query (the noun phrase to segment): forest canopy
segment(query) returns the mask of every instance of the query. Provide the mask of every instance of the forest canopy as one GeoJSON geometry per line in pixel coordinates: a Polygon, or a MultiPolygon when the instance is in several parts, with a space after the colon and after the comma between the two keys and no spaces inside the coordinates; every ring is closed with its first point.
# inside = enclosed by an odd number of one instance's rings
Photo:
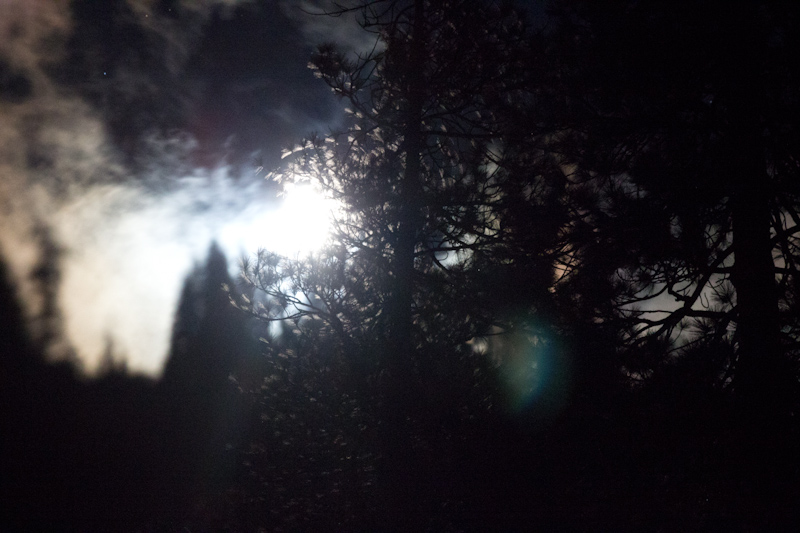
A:
{"type": "Polygon", "coordinates": [[[323,138],[312,136],[287,153],[289,165],[277,173],[280,180],[309,179],[342,205],[329,248],[308,260],[289,260],[263,252],[245,268],[245,277],[264,300],[250,309],[265,319],[312,325],[348,351],[373,344],[366,358],[405,381],[452,350],[468,354],[467,344],[503,333],[524,335],[533,345],[580,331],[608,339],[619,358],[607,362],[636,382],[702,348],[716,353],[708,384],[737,391],[746,404],[783,405],[796,384],[796,357],[797,163],[793,152],[797,98],[792,56],[797,44],[788,29],[798,16],[790,7],[754,4],[751,11],[646,5],[621,1],[601,6],[576,1],[553,3],[546,28],[533,30],[509,3],[466,1],[418,2],[380,1],[333,10],[332,16],[355,11],[364,30],[376,36],[373,52],[353,56],[328,43],[320,47],[310,63],[316,74],[345,102],[351,117],[346,127],[323,138]]]}
{"type": "MultiPolygon", "coordinates": [[[[541,421],[560,417],[566,408],[620,389],[656,391],[675,386],[703,402],[729,402],[730,426],[751,459],[782,434],[797,408],[798,382],[796,286],[798,251],[797,125],[798,86],[795,67],[797,8],[756,2],[743,9],[633,2],[552,2],[546,23],[533,26],[510,3],[473,1],[384,1],[338,6],[328,16],[355,13],[376,44],[371,52],[353,56],[330,43],[319,47],[309,66],[348,107],[348,125],[325,136],[311,136],[286,153],[287,165],[275,178],[310,180],[342,206],[328,248],[307,259],[288,259],[263,251],[243,268],[249,291],[239,306],[270,323],[283,323],[284,336],[264,338],[270,358],[301,353],[337,361],[347,379],[348,395],[368,417],[383,424],[377,436],[390,485],[411,486],[416,478],[401,465],[413,464],[414,446],[433,447],[443,439],[443,420],[465,421],[479,412],[541,421]]],[[[395,508],[408,509],[415,496],[396,492],[395,508]]]]}

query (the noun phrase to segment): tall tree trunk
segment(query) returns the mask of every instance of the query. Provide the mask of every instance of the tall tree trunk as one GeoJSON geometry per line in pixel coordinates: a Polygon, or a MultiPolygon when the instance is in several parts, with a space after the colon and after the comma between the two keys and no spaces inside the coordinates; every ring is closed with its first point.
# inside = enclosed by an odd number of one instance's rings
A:
{"type": "Polygon", "coordinates": [[[392,366],[399,365],[398,371],[402,374],[406,373],[411,362],[413,347],[413,311],[415,255],[421,212],[421,154],[423,145],[422,124],[422,112],[425,94],[424,64],[425,50],[425,0],[415,0],[411,47],[406,66],[408,103],[404,127],[405,170],[400,184],[399,199],[399,217],[394,255],[394,288],[392,302],[393,311],[389,328],[390,335],[392,366]]]}
{"type": "Polygon", "coordinates": [[[384,423],[383,442],[386,458],[388,489],[391,495],[390,504],[399,529],[417,529],[412,519],[421,520],[424,514],[417,506],[421,489],[419,463],[414,444],[414,420],[418,415],[421,400],[415,368],[416,360],[414,334],[415,249],[417,244],[421,213],[421,154],[424,140],[422,132],[422,114],[425,95],[424,63],[425,59],[425,0],[415,0],[411,47],[405,68],[408,101],[404,121],[404,139],[405,167],[399,188],[398,225],[396,230],[392,278],[393,287],[390,294],[387,355],[389,375],[381,417],[384,423]]]}
{"type": "Polygon", "coordinates": [[[770,236],[770,197],[763,166],[753,164],[749,167],[753,175],[733,199],[733,214],[735,263],[732,281],[736,289],[738,315],[737,319],[738,353],[734,377],[734,386],[736,414],[735,431],[737,446],[741,453],[737,462],[738,475],[756,495],[770,490],[778,473],[785,469],[787,416],[791,407],[789,398],[791,373],[783,369],[779,338],[780,331],[777,294],[770,236]]]}
{"type": "Polygon", "coordinates": [[[771,240],[771,189],[756,121],[750,123],[750,134],[739,137],[739,180],[732,199],[733,239],[735,262],[732,280],[736,289],[738,350],[734,381],[737,444],[742,453],[738,462],[739,475],[754,491],[759,492],[772,486],[774,476],[784,468],[786,416],[789,412],[790,373],[783,369],[780,345],[780,331],[777,289],[771,240]]]}
{"type": "Polygon", "coordinates": [[[761,46],[748,20],[742,16],[738,21],[738,32],[730,37],[736,49],[730,53],[738,60],[726,69],[727,90],[730,95],[732,126],[730,131],[731,149],[728,155],[732,161],[732,197],[733,241],[735,262],[732,280],[737,294],[737,329],[739,343],[734,385],[741,413],[751,420],[766,420],[774,416],[784,400],[779,383],[786,377],[781,375],[780,362],[778,296],[771,238],[772,185],[767,169],[762,120],[762,101],[765,97],[759,66],[761,46]]]}
{"type": "Polygon", "coordinates": [[[727,52],[732,61],[726,63],[722,71],[724,76],[721,88],[727,95],[729,123],[727,161],[722,162],[729,172],[733,229],[734,264],[732,279],[736,292],[738,350],[734,376],[734,387],[736,414],[736,445],[741,452],[736,468],[741,479],[752,492],[753,498],[770,498],[769,494],[775,487],[775,475],[785,469],[784,459],[788,451],[785,432],[790,410],[789,398],[791,374],[783,369],[784,360],[780,344],[779,302],[771,237],[771,218],[775,193],[771,179],[767,172],[767,153],[764,134],[764,102],[770,98],[764,88],[765,81],[761,64],[770,55],[751,17],[742,10],[729,29],[726,41],[730,46],[727,52]]]}
{"type": "MultiPolygon", "coordinates": [[[[739,349],[735,377],[735,388],[742,405],[760,411],[765,408],[778,407],[773,404],[777,390],[777,381],[780,377],[780,368],[778,307],[770,231],[770,200],[765,179],[749,179],[749,183],[742,187],[733,200],[733,214],[735,263],[733,280],[737,296],[737,331],[739,339],[739,349]]],[[[764,173],[763,166],[754,178],[764,173]]],[[[752,171],[757,171],[751,164],[752,171]]]]}

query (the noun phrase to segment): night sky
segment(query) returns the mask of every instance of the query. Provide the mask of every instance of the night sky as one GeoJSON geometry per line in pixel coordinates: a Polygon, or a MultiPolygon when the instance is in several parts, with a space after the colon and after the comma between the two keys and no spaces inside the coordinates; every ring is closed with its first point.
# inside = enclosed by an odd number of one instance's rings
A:
{"type": "Polygon", "coordinates": [[[0,246],[32,322],[48,307],[36,269],[48,264],[55,291],[55,307],[61,318],[60,332],[51,344],[52,356],[63,357],[75,350],[90,373],[108,345],[126,359],[130,370],[157,373],[164,358],[180,285],[192,266],[204,258],[211,241],[218,241],[235,271],[237,257],[263,246],[276,247],[292,239],[286,216],[277,212],[279,187],[264,177],[280,165],[280,153],[313,131],[325,133],[341,119],[340,107],[325,84],[314,78],[307,65],[314,44],[332,40],[352,51],[370,45],[352,19],[309,16],[302,11],[318,9],[313,2],[225,0],[221,1],[77,0],[72,2],[40,0],[5,0],[0,5],[0,246]]]}

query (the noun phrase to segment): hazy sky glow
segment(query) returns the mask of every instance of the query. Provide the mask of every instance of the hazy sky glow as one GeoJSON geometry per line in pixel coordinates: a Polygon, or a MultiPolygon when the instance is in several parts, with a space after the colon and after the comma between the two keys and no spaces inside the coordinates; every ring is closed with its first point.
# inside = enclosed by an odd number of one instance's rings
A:
{"type": "Polygon", "coordinates": [[[67,335],[90,372],[97,367],[109,341],[119,355],[125,355],[131,370],[157,374],[166,354],[174,311],[182,282],[193,266],[204,260],[211,242],[216,241],[231,261],[233,276],[237,257],[263,247],[287,255],[310,252],[325,241],[327,219],[324,202],[309,186],[301,186],[279,199],[261,183],[234,184],[220,171],[214,175],[184,179],[180,186],[170,193],[157,195],[139,189],[114,187],[99,188],[83,196],[60,211],[58,240],[66,245],[60,297],[67,335]],[[108,212],[118,210],[115,217],[108,212]]]}
{"type": "Polygon", "coordinates": [[[191,0],[167,2],[144,0],[97,1],[1,0],[0,5],[0,251],[33,324],[46,303],[32,275],[44,257],[45,240],[58,252],[48,257],[56,273],[56,307],[61,317],[60,333],[49,351],[58,358],[74,350],[88,372],[93,370],[110,344],[134,372],[158,374],[166,354],[177,300],[186,274],[203,260],[215,240],[228,257],[235,275],[238,258],[262,247],[289,255],[308,253],[325,241],[328,207],[306,186],[290,187],[279,197],[280,187],[263,176],[279,164],[281,150],[313,131],[324,132],[339,121],[339,110],[327,90],[306,67],[313,42],[337,24],[336,37],[356,47],[360,41],[347,38],[349,21],[309,18],[298,10],[299,3],[252,0],[191,0]]]}

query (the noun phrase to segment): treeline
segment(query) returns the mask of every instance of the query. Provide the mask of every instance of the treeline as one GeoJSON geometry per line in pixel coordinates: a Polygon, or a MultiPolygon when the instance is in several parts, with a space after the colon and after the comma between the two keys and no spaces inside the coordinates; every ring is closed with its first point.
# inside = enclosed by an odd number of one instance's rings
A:
{"type": "Polygon", "coordinates": [[[227,379],[236,364],[244,364],[255,345],[243,331],[245,323],[221,290],[221,283],[230,282],[225,258],[213,247],[207,262],[187,278],[176,318],[172,348],[161,381],[128,375],[121,355],[109,345],[104,367],[95,378],[86,378],[72,361],[48,362],[42,345],[27,335],[23,316],[4,269],[0,274],[0,313],[3,323],[0,339],[2,362],[0,389],[2,448],[1,471],[2,529],[13,531],[181,531],[190,516],[214,516],[211,496],[237,476],[233,449],[239,448],[247,408],[243,398],[227,379]]]}

